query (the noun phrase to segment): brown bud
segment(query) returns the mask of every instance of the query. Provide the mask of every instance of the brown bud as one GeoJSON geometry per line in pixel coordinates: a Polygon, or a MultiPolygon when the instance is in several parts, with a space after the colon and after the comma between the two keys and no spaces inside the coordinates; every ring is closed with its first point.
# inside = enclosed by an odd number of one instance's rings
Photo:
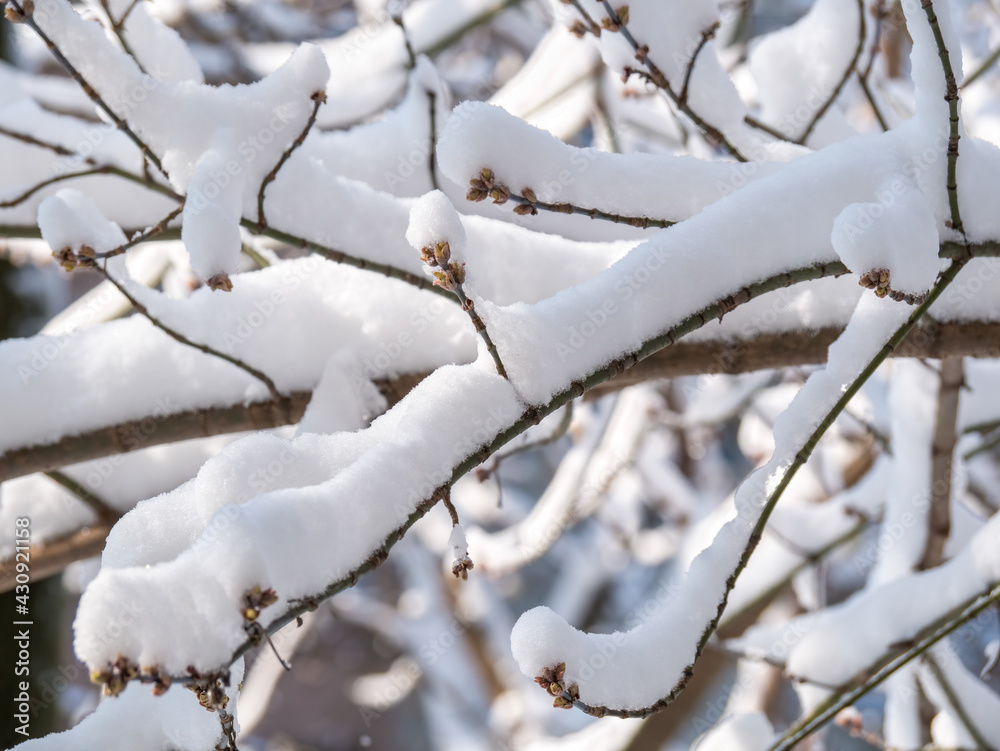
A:
{"type": "Polygon", "coordinates": [[[436,244],[434,251],[434,256],[437,264],[443,267],[447,264],[451,256],[449,242],[445,241],[436,244]]]}
{"type": "Polygon", "coordinates": [[[620,24],[624,25],[629,22],[629,5],[623,5],[618,8],[616,12],[620,24]]]}
{"type": "Polygon", "coordinates": [[[490,192],[490,196],[493,200],[494,204],[501,205],[507,202],[510,194],[509,189],[505,186],[497,183],[494,188],[490,192]]]}
{"type": "Polygon", "coordinates": [[[62,267],[67,272],[71,271],[78,266],[76,255],[70,247],[65,247],[57,251],[53,251],[52,255],[62,267]]]}
{"type": "Polygon", "coordinates": [[[220,290],[226,292],[232,291],[232,281],[226,273],[222,272],[214,275],[207,280],[206,283],[209,288],[213,290],[220,290]]]}
{"type": "Polygon", "coordinates": [[[316,101],[322,104],[327,103],[327,96],[325,90],[318,90],[320,91],[313,92],[310,97],[311,101],[316,101]]]}
{"type": "Polygon", "coordinates": [[[463,284],[466,277],[465,266],[464,262],[460,264],[453,262],[448,266],[452,276],[457,283],[458,284],[463,284]]]}
{"type": "Polygon", "coordinates": [[[569,709],[573,707],[573,702],[566,699],[560,695],[555,698],[553,702],[553,708],[569,709]]]}
{"type": "Polygon", "coordinates": [[[522,191],[522,196],[528,201],[532,203],[537,202],[537,197],[534,191],[529,187],[525,187],[522,191]]]}
{"type": "Polygon", "coordinates": [[[522,215],[537,215],[538,211],[535,207],[529,204],[519,204],[513,210],[515,214],[522,215]]]}
{"type": "Polygon", "coordinates": [[[439,265],[435,257],[434,250],[429,247],[423,247],[420,251],[422,261],[430,267],[435,267],[439,265]]]}
{"type": "Polygon", "coordinates": [[[474,187],[467,192],[466,199],[470,201],[477,202],[483,201],[488,195],[488,191],[479,189],[474,187]]]}
{"type": "Polygon", "coordinates": [[[480,176],[487,188],[492,187],[494,179],[494,174],[490,168],[485,168],[485,167],[481,169],[480,176]]]}

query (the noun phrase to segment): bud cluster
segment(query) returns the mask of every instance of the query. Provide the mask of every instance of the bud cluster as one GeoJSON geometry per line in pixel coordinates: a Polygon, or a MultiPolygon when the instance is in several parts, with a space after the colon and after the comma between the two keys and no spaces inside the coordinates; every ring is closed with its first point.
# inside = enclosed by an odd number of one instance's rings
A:
{"type": "Polygon", "coordinates": [[[890,285],[890,273],[888,269],[871,269],[859,277],[859,284],[865,288],[872,289],[879,298],[889,297],[893,300],[898,302],[902,301],[911,305],[921,303],[925,296],[906,293],[892,289],[890,285]]]}
{"type": "Polygon", "coordinates": [[[557,666],[544,668],[541,675],[535,678],[535,682],[555,698],[553,704],[554,708],[571,708],[574,702],[579,700],[579,690],[577,684],[573,683],[567,686],[564,680],[565,668],[565,663],[561,663],[557,666]]]}
{"type": "Polygon", "coordinates": [[[496,180],[493,171],[488,168],[482,168],[478,176],[470,180],[470,188],[467,194],[467,200],[478,202],[490,197],[496,205],[503,205],[510,197],[510,191],[506,186],[496,180]]]}
{"type": "Polygon", "coordinates": [[[452,565],[452,572],[455,577],[464,580],[468,580],[468,572],[474,568],[474,564],[467,552],[465,555],[460,558],[456,558],[452,565]]]}
{"type": "Polygon", "coordinates": [[[261,610],[277,602],[278,597],[273,589],[269,588],[262,590],[258,584],[244,594],[244,606],[241,612],[244,619],[249,623],[255,623],[260,614],[261,610]]]}
{"type": "Polygon", "coordinates": [[[622,27],[628,24],[629,20],[629,5],[622,5],[615,10],[615,16],[602,18],[600,24],[603,29],[612,32],[616,32],[620,31],[622,27]]]}
{"type": "Polygon", "coordinates": [[[77,268],[91,267],[96,266],[96,253],[93,248],[87,245],[83,245],[78,252],[74,252],[71,247],[67,246],[57,251],[53,251],[52,254],[61,267],[67,272],[72,271],[77,268]]]}
{"type": "Polygon", "coordinates": [[[139,673],[138,667],[132,664],[126,656],[119,655],[115,661],[102,670],[92,672],[90,678],[92,682],[103,685],[103,692],[105,696],[116,696],[122,692],[130,681],[138,677],[139,673]]]}
{"type": "Polygon", "coordinates": [[[199,704],[208,711],[213,712],[217,711],[224,712],[229,700],[225,687],[228,682],[227,677],[224,685],[222,677],[216,674],[203,676],[192,666],[188,666],[187,671],[193,680],[187,685],[197,696],[199,704]]]}
{"type": "Polygon", "coordinates": [[[420,251],[422,260],[429,267],[442,269],[433,273],[435,278],[434,285],[439,286],[449,291],[453,291],[464,283],[466,276],[464,263],[452,262],[450,244],[446,241],[441,241],[432,246],[424,246],[420,251]]]}

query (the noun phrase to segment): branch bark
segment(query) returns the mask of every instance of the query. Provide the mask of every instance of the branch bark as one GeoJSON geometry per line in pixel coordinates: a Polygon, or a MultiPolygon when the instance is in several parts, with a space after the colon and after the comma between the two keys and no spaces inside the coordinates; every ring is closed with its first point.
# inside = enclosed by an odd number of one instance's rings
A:
{"type": "MultiPolygon", "coordinates": [[[[12,449],[0,455],[0,481],[138,449],[186,440],[230,433],[273,428],[300,421],[312,392],[300,391],[289,394],[290,410],[286,419],[279,403],[272,400],[189,410],[164,417],[153,432],[142,430],[142,419],[107,426],[63,438],[53,443],[12,449]]],[[[703,374],[736,374],[774,368],[823,364],[826,360],[828,347],[843,331],[838,327],[827,327],[720,342],[680,342],[649,357],[606,383],[596,385],[587,395],[595,397],[645,381],[703,374]]],[[[947,356],[1000,357],[1000,324],[985,322],[947,323],[927,322],[915,328],[891,356],[898,357],[942,358],[947,356]]],[[[376,384],[391,406],[402,398],[429,373],[405,374],[376,384]]]]}

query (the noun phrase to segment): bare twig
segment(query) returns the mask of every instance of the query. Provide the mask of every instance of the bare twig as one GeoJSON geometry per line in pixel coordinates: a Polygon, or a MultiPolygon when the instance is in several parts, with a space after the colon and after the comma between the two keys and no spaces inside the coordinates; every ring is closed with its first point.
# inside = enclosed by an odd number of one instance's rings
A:
{"type": "Polygon", "coordinates": [[[799,743],[835,717],[844,709],[852,705],[908,663],[926,653],[931,647],[980,614],[1000,601],[1000,586],[996,586],[954,610],[923,631],[925,635],[909,648],[902,652],[894,652],[887,655],[869,670],[865,670],[853,681],[822,703],[811,713],[794,724],[769,747],[768,751],[791,751],[799,743]]]}
{"type": "Polygon", "coordinates": [[[208,355],[216,357],[232,364],[263,383],[274,401],[288,409],[288,398],[281,394],[274,383],[266,374],[235,357],[229,355],[204,344],[194,342],[166,325],[150,313],[146,307],[128,292],[127,288],[117,280],[103,267],[93,266],[125,296],[137,311],[145,317],[155,326],[180,343],[198,350],[208,355]]]}
{"type": "Polygon", "coordinates": [[[296,139],[285,150],[276,164],[265,176],[259,188],[257,204],[258,210],[257,231],[262,232],[267,226],[264,210],[265,192],[268,185],[276,178],[278,173],[292,154],[304,141],[315,122],[319,108],[327,99],[325,91],[316,91],[310,97],[314,103],[312,111],[303,129],[296,139]]]}
{"type": "Polygon", "coordinates": [[[131,128],[125,120],[119,117],[54,43],[36,23],[31,14],[26,13],[18,0],[9,0],[10,5],[14,8],[24,22],[36,33],[57,60],[77,82],[89,98],[115,123],[116,127],[124,132],[140,150],[148,161],[154,165],[165,177],[167,174],[158,157],[149,147],[131,128]]]}
{"type": "Polygon", "coordinates": [[[666,94],[671,101],[699,127],[709,140],[720,145],[740,162],[748,161],[732,143],[728,141],[721,131],[706,121],[690,108],[686,101],[682,101],[671,85],[669,80],[649,56],[650,51],[647,45],[640,45],[630,31],[626,21],[619,17],[618,13],[607,0],[601,0],[609,19],[609,31],[619,32],[632,48],[638,61],[645,67],[646,72],[626,67],[623,74],[626,78],[635,73],[645,78],[666,94]]]}
{"type": "MultiPolygon", "coordinates": [[[[0,135],[6,136],[13,139],[19,140],[25,143],[43,148],[62,156],[77,156],[76,152],[61,145],[43,140],[31,135],[0,126],[0,135]]],[[[83,160],[90,165],[96,165],[96,161],[92,158],[88,157],[83,160]]]]}
{"type": "Polygon", "coordinates": [[[863,51],[866,34],[865,7],[864,0],[858,0],[859,29],[857,46],[850,62],[837,85],[823,104],[815,113],[796,142],[803,145],[807,142],[808,138],[819,121],[833,104],[856,69],[857,64],[863,51]]]}
{"type": "Polygon", "coordinates": [[[125,243],[107,251],[96,253],[94,259],[104,259],[120,255],[136,245],[146,241],[165,232],[170,222],[182,213],[184,208],[184,203],[183,203],[166,215],[162,220],[155,225],[135,235],[125,243]]]}
{"type": "Polygon", "coordinates": [[[70,476],[59,470],[51,470],[44,473],[49,479],[58,484],[91,508],[97,516],[99,521],[111,525],[120,518],[121,514],[95,493],[79,483],[70,476]]]}
{"type": "Polygon", "coordinates": [[[559,423],[551,434],[538,440],[526,442],[513,448],[506,452],[494,456],[490,467],[475,471],[478,481],[483,482],[496,472],[504,460],[520,453],[555,443],[565,435],[572,420],[574,402],[570,401],[567,404],[559,423]]]}
{"type": "Polygon", "coordinates": [[[925,13],[937,46],[945,81],[945,99],[948,103],[950,131],[947,152],[948,163],[946,188],[948,193],[951,218],[951,228],[965,236],[959,205],[957,189],[957,165],[959,153],[960,127],[959,91],[950,60],[950,56],[933,6],[933,0],[920,0],[925,13]]]}
{"type": "Polygon", "coordinates": [[[996,751],[996,745],[988,742],[967,711],[963,703],[956,693],[950,682],[933,654],[933,650],[929,650],[923,654],[923,660],[930,670],[958,719],[975,742],[979,751],[996,751]]]}
{"type": "Polygon", "coordinates": [[[115,174],[121,176],[124,171],[108,166],[100,166],[54,176],[36,184],[11,199],[0,201],[0,208],[9,208],[19,205],[41,190],[53,184],[60,182],[77,178],[103,174],[115,174]]]}
{"type": "Polygon", "coordinates": [[[686,104],[692,73],[699,55],[708,42],[714,38],[716,32],[719,27],[719,22],[717,22],[702,31],[701,37],[686,68],[682,86],[677,98],[679,106],[686,104]]]}
{"type": "Polygon", "coordinates": [[[975,70],[966,77],[961,87],[963,89],[969,86],[977,80],[993,66],[1000,57],[1000,47],[989,54],[975,70]]]}
{"type": "Polygon", "coordinates": [[[436,151],[437,129],[437,118],[436,107],[437,95],[432,91],[428,90],[427,93],[429,105],[429,128],[430,132],[429,139],[430,140],[429,147],[430,151],[429,156],[429,169],[432,188],[435,190],[439,190],[439,181],[437,171],[437,156],[436,151]]]}
{"type": "Polygon", "coordinates": [[[470,188],[466,195],[467,200],[479,202],[491,197],[494,204],[501,205],[510,201],[516,204],[514,212],[519,215],[537,215],[539,210],[563,214],[578,214],[619,224],[624,224],[643,229],[651,227],[666,228],[675,225],[675,221],[645,217],[620,215],[593,208],[585,208],[569,203],[551,203],[539,200],[531,187],[522,188],[520,193],[513,192],[505,185],[495,179],[493,171],[487,168],[470,181],[470,188]]]}

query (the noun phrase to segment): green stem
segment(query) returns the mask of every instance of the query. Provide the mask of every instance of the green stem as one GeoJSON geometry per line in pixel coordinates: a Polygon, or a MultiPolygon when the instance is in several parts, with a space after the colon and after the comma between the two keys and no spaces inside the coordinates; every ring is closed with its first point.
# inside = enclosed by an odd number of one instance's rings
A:
{"type": "Polygon", "coordinates": [[[952,229],[964,235],[964,229],[959,206],[957,188],[957,165],[959,153],[959,126],[960,122],[959,101],[959,91],[950,59],[950,55],[943,38],[943,34],[933,7],[933,0],[921,0],[921,4],[925,12],[935,40],[945,79],[945,98],[949,107],[949,124],[950,132],[947,153],[948,164],[946,185],[949,201],[952,229]]]}
{"type": "Polygon", "coordinates": [[[977,751],[995,751],[995,747],[989,744],[984,738],[981,732],[977,727],[954,690],[932,652],[928,651],[923,658],[946,697],[948,702],[958,718],[976,744],[977,751]]]}
{"type": "Polygon", "coordinates": [[[891,676],[891,675],[963,625],[1000,601],[1000,586],[995,586],[986,593],[978,596],[939,620],[940,626],[932,626],[928,634],[910,648],[895,657],[887,656],[879,661],[880,666],[873,672],[863,672],[869,677],[856,679],[840,693],[832,696],[821,704],[807,717],[793,724],[767,751],[791,751],[796,745],[835,717],[842,710],[852,705],[891,676]]]}

